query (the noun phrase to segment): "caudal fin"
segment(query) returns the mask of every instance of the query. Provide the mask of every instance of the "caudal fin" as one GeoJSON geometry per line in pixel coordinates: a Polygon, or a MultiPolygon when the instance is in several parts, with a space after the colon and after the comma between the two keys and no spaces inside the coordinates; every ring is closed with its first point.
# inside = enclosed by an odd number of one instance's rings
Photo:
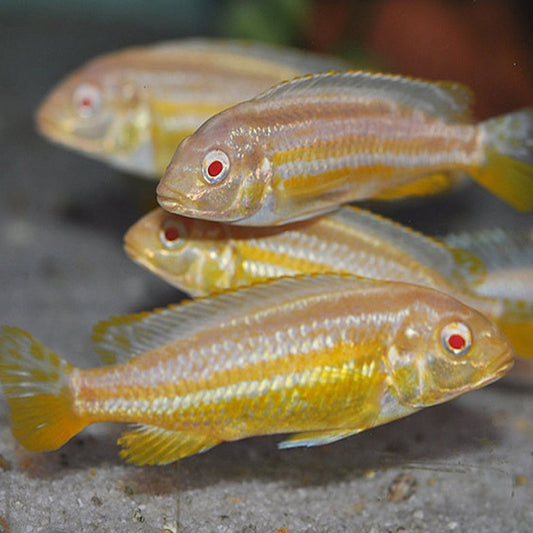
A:
{"type": "Polygon", "coordinates": [[[474,175],[476,181],[517,209],[525,211],[533,209],[533,108],[528,108],[523,110],[496,117],[483,122],[481,126],[486,136],[486,160],[474,175]]]}
{"type": "Polygon", "coordinates": [[[3,326],[0,336],[0,381],[10,409],[13,435],[27,449],[35,451],[45,451],[58,449],[86,425],[74,412],[71,392],[68,383],[67,375],[75,368],[51,351],[25,331],[15,327],[3,326]]]}

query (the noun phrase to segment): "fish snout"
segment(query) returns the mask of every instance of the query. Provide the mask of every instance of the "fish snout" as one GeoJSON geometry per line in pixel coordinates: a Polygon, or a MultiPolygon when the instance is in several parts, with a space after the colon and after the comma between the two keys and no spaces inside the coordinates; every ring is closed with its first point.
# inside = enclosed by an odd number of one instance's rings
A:
{"type": "Polygon", "coordinates": [[[488,379],[487,383],[490,383],[499,379],[505,375],[506,373],[510,371],[514,364],[514,353],[512,347],[508,346],[493,360],[487,368],[488,379]]]}
{"type": "Polygon", "coordinates": [[[157,200],[160,206],[165,210],[172,213],[182,213],[181,209],[186,203],[180,194],[170,185],[169,180],[167,180],[163,177],[159,183],[156,190],[157,200]]]}

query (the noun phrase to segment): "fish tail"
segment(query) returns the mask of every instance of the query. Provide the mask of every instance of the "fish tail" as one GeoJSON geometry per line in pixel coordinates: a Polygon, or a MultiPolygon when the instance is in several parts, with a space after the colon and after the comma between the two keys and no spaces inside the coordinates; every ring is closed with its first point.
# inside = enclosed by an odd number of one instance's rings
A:
{"type": "Polygon", "coordinates": [[[75,414],[73,407],[73,397],[68,381],[68,374],[74,370],[73,366],[63,360],[26,332],[16,327],[4,326],[0,334],[0,381],[10,409],[13,435],[26,448],[33,451],[47,451],[59,448],[87,424],[75,414]]]}
{"type": "Polygon", "coordinates": [[[485,159],[483,163],[474,174],[475,179],[486,188],[517,209],[524,211],[533,210],[533,107],[493,118],[483,122],[480,126],[486,137],[485,159]]]}
{"type": "Polygon", "coordinates": [[[504,313],[496,320],[496,324],[508,339],[512,345],[517,356],[533,360],[533,303],[520,300],[504,300],[504,313]]]}

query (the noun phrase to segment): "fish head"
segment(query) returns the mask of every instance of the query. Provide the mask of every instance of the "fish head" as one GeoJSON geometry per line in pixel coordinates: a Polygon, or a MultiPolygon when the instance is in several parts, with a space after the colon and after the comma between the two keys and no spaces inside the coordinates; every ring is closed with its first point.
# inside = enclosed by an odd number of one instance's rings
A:
{"type": "Polygon", "coordinates": [[[241,113],[237,115],[233,114],[234,108],[230,108],[209,119],[193,134],[180,143],[170,163],[157,188],[158,203],[167,211],[191,217],[229,223],[237,223],[242,220],[246,220],[258,212],[263,205],[265,195],[270,188],[272,173],[271,163],[265,152],[264,143],[258,142],[259,132],[247,124],[241,113]]]}
{"type": "Polygon", "coordinates": [[[222,224],[169,214],[160,208],[156,208],[138,221],[129,229],[124,238],[125,249],[129,257],[169,283],[194,296],[205,295],[228,287],[234,275],[237,262],[235,258],[236,253],[231,240],[227,238],[227,228],[222,224]]]}
{"type": "Polygon", "coordinates": [[[490,320],[475,310],[442,293],[431,290],[428,298],[417,297],[409,311],[404,318],[388,353],[386,361],[389,379],[400,403],[416,409],[438,404],[475,389],[480,388],[500,378],[513,366],[513,350],[508,340],[490,320]]]}
{"type": "MultiPolygon", "coordinates": [[[[105,160],[118,167],[127,168],[132,155],[147,149],[146,145],[149,134],[149,111],[145,102],[146,96],[137,87],[127,72],[117,71],[105,60],[97,59],[69,76],[52,89],[40,106],[36,114],[36,124],[40,133],[53,141],[97,159],[105,160]]],[[[149,167],[154,166],[150,160],[149,167]]],[[[135,166],[135,171],[140,172],[135,166]]]]}

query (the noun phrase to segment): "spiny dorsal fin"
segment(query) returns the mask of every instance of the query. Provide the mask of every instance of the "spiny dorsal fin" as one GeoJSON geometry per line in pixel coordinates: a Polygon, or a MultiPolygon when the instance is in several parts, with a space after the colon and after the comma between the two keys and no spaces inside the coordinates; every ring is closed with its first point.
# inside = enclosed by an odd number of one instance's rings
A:
{"type": "Polygon", "coordinates": [[[191,432],[167,430],[159,427],[147,425],[141,425],[136,430],[123,434],[118,440],[118,444],[123,448],[120,452],[120,456],[127,461],[139,465],[159,465],[171,463],[187,456],[206,451],[222,441],[212,436],[191,432]]]}
{"type": "Polygon", "coordinates": [[[422,264],[440,273],[449,280],[467,288],[470,284],[482,281],[485,275],[485,269],[482,261],[475,255],[465,250],[454,249],[439,241],[393,221],[365,210],[353,207],[344,207],[329,216],[340,219],[346,225],[361,229],[370,234],[376,234],[378,240],[385,240],[393,243],[422,264]]]}
{"type": "Polygon", "coordinates": [[[349,71],[333,72],[307,75],[280,84],[255,97],[252,101],[260,101],[313,96],[317,97],[331,95],[346,97],[368,96],[377,99],[393,102],[419,110],[451,122],[468,122],[472,98],[470,90],[466,87],[454,82],[431,82],[402,76],[361,71],[349,71]]]}
{"type": "Polygon", "coordinates": [[[287,293],[294,299],[299,296],[331,289],[337,282],[340,291],[345,286],[351,286],[358,281],[356,277],[339,274],[322,274],[318,275],[299,276],[292,278],[281,278],[239,289],[229,290],[204,298],[200,298],[164,308],[129,316],[113,317],[96,325],[93,331],[93,340],[96,350],[106,363],[123,362],[134,356],[174,342],[211,326],[219,326],[245,314],[262,311],[269,306],[288,298],[287,293]],[[346,282],[345,278],[351,278],[350,282],[346,282]]]}

